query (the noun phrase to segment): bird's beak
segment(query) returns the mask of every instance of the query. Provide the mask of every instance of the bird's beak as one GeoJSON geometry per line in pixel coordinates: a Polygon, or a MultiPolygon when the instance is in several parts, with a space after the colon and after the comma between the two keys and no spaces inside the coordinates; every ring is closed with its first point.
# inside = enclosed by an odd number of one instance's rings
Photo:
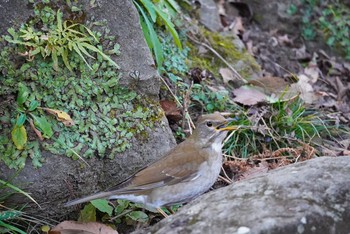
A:
{"type": "Polygon", "coordinates": [[[229,126],[227,125],[230,124],[232,120],[235,120],[233,119],[227,119],[226,121],[216,127],[217,130],[222,131],[226,131],[235,130],[239,128],[239,126],[233,126],[235,125],[229,126]]]}

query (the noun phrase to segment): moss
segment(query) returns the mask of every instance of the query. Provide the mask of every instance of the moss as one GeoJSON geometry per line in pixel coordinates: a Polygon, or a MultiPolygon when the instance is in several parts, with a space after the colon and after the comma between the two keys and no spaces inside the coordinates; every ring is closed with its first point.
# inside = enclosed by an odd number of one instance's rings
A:
{"type": "MultiPolygon", "coordinates": [[[[77,53],[72,52],[68,57],[72,69],[70,70],[65,66],[61,58],[58,59],[58,69],[52,69],[53,61],[49,58],[44,58],[37,54],[31,62],[17,55],[24,52],[25,47],[9,44],[4,44],[0,56],[0,100],[8,100],[1,103],[3,108],[0,114],[0,159],[11,168],[19,169],[24,167],[26,159],[30,157],[35,167],[40,167],[44,161],[41,152],[47,150],[54,154],[66,155],[77,160],[79,156],[89,158],[97,156],[102,158],[107,156],[111,158],[131,147],[131,139],[135,137],[139,139],[147,139],[145,128],[153,128],[155,122],[159,121],[161,117],[160,106],[152,100],[148,100],[132,89],[119,85],[120,74],[116,67],[104,60],[101,55],[95,53],[96,59],[87,60],[92,68],[92,71],[77,53]],[[30,91],[29,100],[36,100],[43,107],[65,111],[75,121],[75,125],[68,127],[40,109],[35,110],[35,114],[46,117],[54,131],[54,135],[49,139],[40,142],[28,122],[24,125],[28,134],[28,141],[23,150],[17,150],[11,139],[11,132],[18,114],[15,98],[17,94],[19,81],[26,85],[30,91]]],[[[36,25],[42,15],[40,9],[35,9],[37,18],[31,19],[36,25]]],[[[108,44],[113,46],[115,43],[109,35],[108,44]]],[[[41,9],[47,10],[47,6],[41,9]]],[[[48,21],[53,24],[56,22],[48,21]]]]}
{"type": "MultiPolygon", "coordinates": [[[[235,38],[232,36],[224,36],[219,33],[211,32],[203,28],[200,29],[201,35],[207,39],[212,47],[214,49],[229,63],[233,66],[242,77],[248,80],[250,79],[252,75],[260,71],[260,66],[256,62],[254,58],[244,49],[240,49],[235,46],[234,42],[235,38]]],[[[198,52],[197,45],[193,45],[189,42],[188,45],[191,49],[190,58],[192,61],[192,67],[199,67],[211,71],[215,76],[219,77],[219,69],[223,67],[228,67],[225,63],[210,52],[203,55],[199,55],[198,52]]]]}

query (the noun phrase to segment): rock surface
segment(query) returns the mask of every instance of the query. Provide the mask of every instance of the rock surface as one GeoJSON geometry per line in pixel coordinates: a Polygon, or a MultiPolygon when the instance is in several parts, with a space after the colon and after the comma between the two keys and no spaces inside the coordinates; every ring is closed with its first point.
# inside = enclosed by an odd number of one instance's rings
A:
{"type": "Polygon", "coordinates": [[[350,157],[322,157],[291,165],[274,170],[263,176],[235,183],[227,187],[210,192],[200,197],[184,207],[180,211],[150,228],[148,232],[141,230],[135,233],[216,233],[224,234],[245,233],[331,233],[343,234],[349,233],[350,227],[350,157]]]}
{"type": "MultiPolygon", "coordinates": [[[[25,211],[32,215],[39,215],[55,219],[60,219],[75,208],[63,208],[64,203],[74,198],[73,194],[78,197],[90,194],[116,184],[148,163],[157,159],[176,144],[165,117],[152,130],[148,130],[148,140],[143,142],[133,140],[133,147],[114,159],[99,160],[95,158],[87,161],[91,166],[87,166],[81,161],[74,161],[64,155],[60,156],[42,152],[46,160],[41,169],[34,169],[29,160],[24,169],[18,173],[9,169],[1,162],[0,167],[0,179],[7,180],[29,193],[41,206],[42,210],[22,196],[14,195],[6,204],[10,207],[14,204],[18,207],[28,203],[25,211]]],[[[106,19],[111,35],[115,35],[120,46],[121,53],[116,62],[120,65],[122,74],[121,82],[126,84],[130,81],[129,72],[137,69],[140,73],[140,79],[137,85],[139,92],[154,103],[158,103],[159,81],[158,76],[152,57],[144,39],[139,22],[139,16],[131,1],[127,0],[116,0],[112,1],[98,0],[98,6],[88,9],[87,18],[94,17],[95,21],[106,19]]],[[[0,1],[0,32],[5,33],[7,28],[13,26],[18,26],[30,16],[31,9],[21,0],[13,0],[9,1],[0,1]]]]}

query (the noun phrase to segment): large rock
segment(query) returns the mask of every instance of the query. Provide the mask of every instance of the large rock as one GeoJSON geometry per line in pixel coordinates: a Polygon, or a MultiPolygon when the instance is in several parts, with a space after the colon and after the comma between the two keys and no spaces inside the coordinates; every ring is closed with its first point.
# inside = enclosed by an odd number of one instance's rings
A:
{"type": "MultiPolygon", "coordinates": [[[[263,176],[235,183],[230,186],[207,193],[185,206],[177,213],[150,228],[147,233],[221,233],[219,234],[247,233],[327,233],[348,234],[350,229],[350,157],[321,157],[315,159],[277,169],[263,176]]],[[[136,233],[146,233],[144,229],[136,233]]]]}
{"type": "MultiPolygon", "coordinates": [[[[63,204],[75,196],[80,197],[114,185],[148,163],[157,159],[176,144],[168,125],[167,121],[164,117],[153,129],[148,129],[148,139],[142,142],[134,139],[132,148],[119,155],[112,160],[108,159],[100,160],[95,158],[87,161],[91,166],[87,166],[80,161],[74,161],[64,155],[60,156],[43,152],[46,161],[41,169],[34,169],[28,160],[26,167],[18,173],[9,169],[1,162],[0,167],[0,179],[7,180],[11,179],[11,183],[30,193],[33,198],[41,205],[41,210],[21,195],[13,195],[7,205],[11,207],[11,204],[21,208],[23,204],[30,203],[26,207],[26,212],[32,215],[39,215],[58,219],[69,213],[73,208],[63,208],[63,204]]],[[[159,75],[156,70],[152,57],[144,39],[139,22],[139,16],[131,1],[127,0],[116,0],[112,1],[98,0],[98,6],[88,10],[87,14],[88,18],[93,16],[95,21],[106,19],[111,35],[115,35],[121,47],[121,53],[116,62],[120,65],[122,74],[122,83],[126,84],[130,81],[129,72],[137,69],[140,73],[140,78],[137,86],[144,97],[156,103],[158,102],[159,82],[159,75]]],[[[21,0],[1,1],[0,2],[0,32],[4,33],[9,26],[18,26],[28,18],[32,9],[28,9],[26,4],[21,0]]]]}

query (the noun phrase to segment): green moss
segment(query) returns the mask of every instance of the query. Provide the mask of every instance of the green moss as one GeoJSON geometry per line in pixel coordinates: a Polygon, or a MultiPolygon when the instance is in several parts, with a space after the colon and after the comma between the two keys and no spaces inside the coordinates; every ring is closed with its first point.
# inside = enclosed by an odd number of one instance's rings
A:
{"type": "MultiPolygon", "coordinates": [[[[252,75],[260,71],[260,66],[256,62],[254,58],[244,49],[240,49],[235,46],[234,42],[235,38],[232,36],[224,36],[219,33],[211,32],[203,28],[201,30],[201,34],[209,41],[210,45],[214,49],[229,63],[233,66],[242,77],[248,80],[252,77],[252,75]]],[[[196,45],[191,45],[189,42],[188,45],[191,49],[190,58],[192,61],[192,67],[199,67],[210,71],[217,77],[219,77],[219,69],[227,66],[223,61],[216,57],[213,53],[209,52],[203,55],[199,55],[199,52],[196,45]]]]}
{"type": "MultiPolygon", "coordinates": [[[[121,75],[117,69],[99,54],[95,54],[96,59],[89,59],[90,69],[77,53],[73,52],[68,56],[71,69],[67,68],[60,57],[58,60],[58,69],[52,69],[53,61],[49,58],[44,58],[38,55],[30,62],[17,54],[23,53],[26,48],[12,44],[3,44],[0,56],[0,100],[8,100],[1,103],[3,108],[0,114],[0,159],[11,168],[23,168],[28,157],[32,158],[32,164],[36,167],[40,167],[44,161],[41,153],[43,149],[55,154],[64,155],[78,160],[78,156],[89,158],[96,156],[113,158],[118,154],[131,147],[131,140],[134,136],[139,139],[148,137],[145,128],[152,128],[155,122],[159,120],[162,113],[158,104],[146,99],[130,88],[121,86],[119,82],[121,75]],[[64,111],[69,114],[76,124],[69,128],[41,109],[35,110],[41,115],[46,115],[49,122],[52,126],[54,133],[52,137],[40,142],[29,124],[25,125],[28,135],[28,141],[23,150],[17,150],[11,139],[11,131],[15,123],[17,113],[16,98],[19,82],[24,83],[30,90],[29,100],[36,100],[40,106],[64,111]]],[[[41,14],[40,10],[36,9],[38,19],[31,22],[39,22],[41,14]]],[[[114,41],[109,41],[109,45],[115,45],[114,41]]],[[[100,49],[101,45],[96,44],[100,49]]],[[[47,12],[47,7],[43,8],[47,12]]]]}

